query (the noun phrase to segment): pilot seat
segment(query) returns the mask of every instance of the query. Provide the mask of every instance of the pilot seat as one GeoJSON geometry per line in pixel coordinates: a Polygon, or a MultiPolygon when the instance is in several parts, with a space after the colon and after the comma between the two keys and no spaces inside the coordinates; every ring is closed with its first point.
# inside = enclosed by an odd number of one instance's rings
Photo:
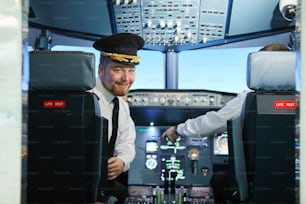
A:
{"type": "Polygon", "coordinates": [[[27,203],[40,203],[44,204],[53,203],[93,203],[101,189],[105,187],[107,179],[107,120],[101,116],[97,96],[89,91],[95,86],[95,58],[92,53],[88,53],[76,51],[33,51],[29,53],[30,61],[30,75],[28,99],[28,147],[27,170],[27,203]]]}
{"type": "Polygon", "coordinates": [[[229,156],[230,190],[232,199],[240,203],[258,203],[262,204],[269,203],[295,203],[296,188],[295,173],[295,128],[296,102],[295,79],[296,53],[292,51],[262,51],[249,54],[247,68],[247,85],[253,91],[247,94],[243,110],[241,116],[228,121],[229,143],[229,156]]]}

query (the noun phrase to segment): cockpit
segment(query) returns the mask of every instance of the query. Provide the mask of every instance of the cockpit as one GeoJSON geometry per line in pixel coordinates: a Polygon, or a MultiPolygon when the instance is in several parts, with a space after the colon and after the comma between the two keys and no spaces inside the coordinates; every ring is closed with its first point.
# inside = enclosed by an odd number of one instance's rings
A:
{"type": "Polygon", "coordinates": [[[227,170],[230,174],[230,188],[233,199],[240,203],[299,203],[300,167],[299,107],[300,93],[300,57],[301,29],[300,2],[296,0],[156,0],[99,0],[85,1],[27,0],[22,5],[22,108],[22,203],[93,203],[103,188],[107,188],[107,160],[105,156],[108,143],[106,139],[108,122],[103,118],[97,104],[99,100],[92,92],[98,73],[99,60],[101,53],[91,47],[96,40],[117,33],[135,33],[144,39],[143,49],[139,51],[141,59],[136,69],[137,79],[124,99],[135,124],[136,137],[135,144],[136,155],[128,171],[127,187],[129,194],[124,204],[196,204],[217,203],[212,180],[217,172],[227,170]],[[161,137],[164,131],[185,121],[212,112],[217,112],[238,95],[243,90],[250,92],[245,117],[233,118],[227,121],[227,129],[213,134],[180,136],[175,143],[161,137]],[[275,71],[275,76],[261,61],[272,63],[266,55],[256,58],[259,49],[270,43],[285,44],[293,54],[274,56],[280,69],[284,66],[290,67],[290,73],[282,70],[275,71]],[[269,79],[280,76],[284,78],[274,82],[269,79]],[[242,143],[235,139],[240,138],[242,143]]]}

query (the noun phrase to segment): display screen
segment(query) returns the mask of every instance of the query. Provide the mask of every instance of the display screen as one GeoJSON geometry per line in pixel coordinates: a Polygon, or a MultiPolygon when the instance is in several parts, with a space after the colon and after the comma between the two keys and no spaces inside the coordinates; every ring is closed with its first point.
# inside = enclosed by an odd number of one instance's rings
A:
{"type": "Polygon", "coordinates": [[[185,172],[185,167],[184,163],[186,155],[186,148],[184,140],[180,138],[179,137],[175,143],[173,143],[168,140],[161,140],[161,148],[160,146],[161,152],[161,180],[164,181],[165,179],[174,180],[181,180],[185,179],[184,170],[185,172]]]}
{"type": "Polygon", "coordinates": [[[214,137],[214,148],[213,146],[214,155],[227,155],[229,154],[228,149],[228,134],[226,130],[225,132],[217,134],[214,137]]]}
{"type": "Polygon", "coordinates": [[[146,152],[149,153],[157,152],[158,150],[158,142],[156,141],[147,141],[146,144],[146,152]]]}
{"type": "Polygon", "coordinates": [[[184,163],[185,157],[183,156],[173,156],[175,155],[169,156],[168,155],[161,158],[161,173],[162,171],[161,180],[163,180],[164,181],[166,177],[170,179],[171,180],[178,180],[185,179],[184,170],[184,163]]]}

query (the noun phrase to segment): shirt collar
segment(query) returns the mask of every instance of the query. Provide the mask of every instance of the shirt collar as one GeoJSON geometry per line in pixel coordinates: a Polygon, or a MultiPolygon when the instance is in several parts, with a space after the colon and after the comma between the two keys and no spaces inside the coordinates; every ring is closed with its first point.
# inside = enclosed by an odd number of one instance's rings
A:
{"type": "Polygon", "coordinates": [[[111,103],[112,103],[112,101],[116,96],[114,95],[105,88],[100,78],[97,78],[98,84],[97,82],[97,87],[98,89],[104,97],[106,101],[108,104],[111,103]]]}

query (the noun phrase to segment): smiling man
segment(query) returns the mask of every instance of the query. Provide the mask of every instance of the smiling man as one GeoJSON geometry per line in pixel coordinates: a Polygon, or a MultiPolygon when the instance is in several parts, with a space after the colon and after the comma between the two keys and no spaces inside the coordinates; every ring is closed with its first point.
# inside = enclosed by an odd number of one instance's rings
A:
{"type": "Polygon", "coordinates": [[[109,120],[108,131],[109,129],[108,138],[109,143],[108,148],[109,157],[108,162],[108,170],[107,175],[109,183],[109,188],[99,193],[97,203],[112,203],[116,202],[123,203],[125,198],[128,196],[127,185],[127,172],[135,156],[135,143],[134,145],[136,134],[135,129],[135,125],[130,115],[130,111],[128,105],[121,97],[127,94],[135,79],[135,67],[139,62],[139,56],[137,56],[137,51],[143,47],[144,43],[143,39],[137,35],[129,33],[119,33],[96,41],[93,45],[95,49],[101,51],[100,64],[99,63],[98,75],[99,73],[94,91],[98,97],[102,116],[109,120]],[[116,111],[118,115],[117,119],[113,119],[116,111]],[[119,104],[119,110],[115,108],[115,104],[119,104]]]}

